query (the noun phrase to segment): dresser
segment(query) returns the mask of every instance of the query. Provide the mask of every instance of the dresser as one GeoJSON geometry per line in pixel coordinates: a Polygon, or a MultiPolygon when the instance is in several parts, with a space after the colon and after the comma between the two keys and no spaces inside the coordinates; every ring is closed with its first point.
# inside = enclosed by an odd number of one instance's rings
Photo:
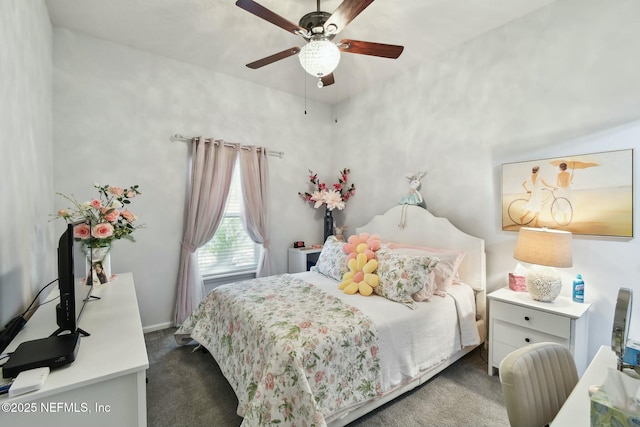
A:
{"type": "Polygon", "coordinates": [[[488,295],[489,303],[489,360],[488,367],[489,375],[493,375],[504,357],[516,349],[531,344],[542,342],[556,342],[568,348],[573,355],[579,375],[583,373],[587,365],[588,319],[588,312],[591,304],[587,302],[583,303],[577,303],[568,298],[560,296],[552,302],[542,302],[533,300],[527,292],[515,292],[508,288],[502,288],[488,295]]]}
{"type": "MultiPolygon", "coordinates": [[[[39,390],[10,398],[5,394],[0,397],[0,426],[18,426],[53,425],[69,427],[74,426],[146,426],[146,370],[149,366],[132,273],[124,273],[110,282],[95,288],[92,295],[101,298],[87,302],[78,326],[91,334],[81,338],[76,360],[67,366],[51,371],[43,387],[39,390]]],[[[53,301],[40,307],[5,351],[12,352],[20,342],[47,337],[56,329],[55,311],[57,288],[47,299],[53,301]]]]}
{"type": "Polygon", "coordinates": [[[288,273],[296,273],[308,271],[311,266],[315,265],[323,248],[313,248],[304,247],[300,248],[288,248],[288,273]]]}

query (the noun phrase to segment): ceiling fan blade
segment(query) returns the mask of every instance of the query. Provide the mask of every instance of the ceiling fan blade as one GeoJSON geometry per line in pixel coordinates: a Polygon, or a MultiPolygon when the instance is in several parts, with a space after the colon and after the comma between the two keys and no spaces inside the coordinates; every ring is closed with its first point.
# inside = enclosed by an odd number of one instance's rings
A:
{"type": "Polygon", "coordinates": [[[279,60],[287,58],[300,52],[300,48],[294,47],[272,55],[253,62],[246,65],[248,68],[255,69],[268,65],[279,60]]]}
{"type": "Polygon", "coordinates": [[[331,74],[326,75],[321,78],[322,84],[323,82],[323,87],[325,87],[331,85],[335,83],[335,81],[333,73],[329,73],[331,74]]]}
{"type": "Polygon", "coordinates": [[[372,0],[344,0],[329,18],[324,25],[325,31],[330,34],[336,34],[341,31],[356,17],[368,6],[374,1],[372,0]]]}
{"type": "Polygon", "coordinates": [[[338,44],[338,48],[343,52],[375,56],[394,59],[398,58],[403,51],[404,47],[402,46],[362,41],[345,39],[338,44]]]}
{"type": "Polygon", "coordinates": [[[236,5],[260,18],[261,18],[296,35],[307,35],[307,30],[277,14],[252,0],[237,0],[236,5]]]}

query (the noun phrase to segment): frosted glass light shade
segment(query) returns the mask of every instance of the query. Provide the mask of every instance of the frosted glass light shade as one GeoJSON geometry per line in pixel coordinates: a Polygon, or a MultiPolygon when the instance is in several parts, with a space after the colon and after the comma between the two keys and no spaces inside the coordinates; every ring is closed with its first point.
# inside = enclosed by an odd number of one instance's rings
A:
{"type": "Polygon", "coordinates": [[[332,73],[338,65],[340,60],[340,51],[336,45],[328,40],[324,39],[312,40],[306,45],[302,47],[298,55],[300,63],[306,72],[316,77],[322,77],[332,73]]]}

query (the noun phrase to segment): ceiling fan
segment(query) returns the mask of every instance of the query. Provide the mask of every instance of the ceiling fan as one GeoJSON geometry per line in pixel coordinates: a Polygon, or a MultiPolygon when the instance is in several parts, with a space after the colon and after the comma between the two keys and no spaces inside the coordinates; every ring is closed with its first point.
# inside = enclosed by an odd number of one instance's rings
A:
{"type": "Polygon", "coordinates": [[[318,87],[328,86],[335,82],[333,72],[340,61],[340,52],[360,54],[395,59],[399,57],[403,50],[403,46],[385,44],[347,39],[343,39],[338,44],[330,41],[368,6],[374,0],[344,0],[332,14],[320,10],[320,0],[317,0],[317,10],[306,14],[299,21],[299,25],[291,22],[252,0],[238,0],[235,5],[293,34],[303,37],[308,43],[302,47],[293,47],[245,65],[253,70],[297,54],[304,70],[318,79],[318,87]]]}

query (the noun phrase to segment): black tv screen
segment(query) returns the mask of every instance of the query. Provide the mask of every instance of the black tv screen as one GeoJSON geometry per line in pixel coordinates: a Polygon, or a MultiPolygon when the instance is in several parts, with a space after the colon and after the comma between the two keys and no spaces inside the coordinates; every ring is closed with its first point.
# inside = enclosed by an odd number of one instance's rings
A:
{"type": "Polygon", "coordinates": [[[86,274],[86,257],[82,250],[81,239],[74,239],[74,228],[81,224],[89,224],[88,220],[66,224],[67,228],[60,237],[58,247],[58,281],[60,296],[60,301],[56,308],[56,318],[58,329],[51,335],[59,335],[65,333],[85,332],[79,329],[80,316],[86,303],[90,298],[93,285],[90,274],[86,274]]]}

